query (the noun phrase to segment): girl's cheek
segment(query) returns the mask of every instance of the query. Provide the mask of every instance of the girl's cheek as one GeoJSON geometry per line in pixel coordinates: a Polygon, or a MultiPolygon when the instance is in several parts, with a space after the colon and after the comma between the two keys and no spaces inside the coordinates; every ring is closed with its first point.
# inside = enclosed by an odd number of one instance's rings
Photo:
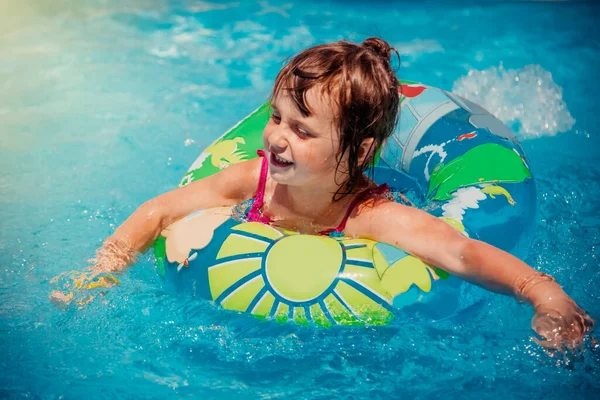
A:
{"type": "Polygon", "coordinates": [[[268,139],[271,133],[270,122],[269,122],[263,131],[263,136],[262,134],[263,140],[263,144],[266,146],[268,139]]]}
{"type": "Polygon", "coordinates": [[[265,127],[263,131],[263,137],[267,137],[271,130],[271,122],[269,122],[265,127]]]}

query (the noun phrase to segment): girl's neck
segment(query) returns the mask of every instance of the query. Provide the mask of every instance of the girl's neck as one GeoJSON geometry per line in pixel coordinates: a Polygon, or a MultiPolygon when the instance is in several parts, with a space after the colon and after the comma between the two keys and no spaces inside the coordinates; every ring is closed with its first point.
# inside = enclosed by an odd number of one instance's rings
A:
{"type": "MultiPolygon", "coordinates": [[[[335,224],[346,211],[355,194],[349,194],[338,200],[334,200],[334,196],[340,187],[334,184],[327,186],[323,185],[315,186],[292,186],[276,183],[272,195],[272,201],[282,206],[288,211],[294,215],[303,219],[323,224],[335,224]]],[[[362,188],[368,184],[365,179],[365,184],[360,186],[362,188]]]]}

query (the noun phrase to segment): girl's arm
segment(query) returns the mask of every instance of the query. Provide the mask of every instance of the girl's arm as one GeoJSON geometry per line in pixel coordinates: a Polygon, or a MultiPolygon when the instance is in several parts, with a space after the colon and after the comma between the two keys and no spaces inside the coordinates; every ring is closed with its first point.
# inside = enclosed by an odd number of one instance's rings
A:
{"type": "Polygon", "coordinates": [[[163,194],[142,204],[103,244],[97,252],[92,270],[97,273],[121,270],[135,261],[137,254],[146,250],[156,239],[162,230],[174,222],[197,210],[223,206],[232,206],[252,197],[256,188],[260,168],[261,158],[251,160],[232,165],[216,174],[163,194]]]}
{"type": "Polygon", "coordinates": [[[535,314],[531,327],[546,340],[542,345],[575,347],[580,344],[587,330],[591,329],[594,322],[562,289],[550,276],[535,270],[514,256],[484,242],[467,238],[447,223],[418,209],[391,202],[383,202],[363,213],[359,218],[361,231],[365,232],[367,237],[399,247],[427,263],[438,267],[454,275],[493,291],[509,295],[529,302],[534,306],[535,314]]]}

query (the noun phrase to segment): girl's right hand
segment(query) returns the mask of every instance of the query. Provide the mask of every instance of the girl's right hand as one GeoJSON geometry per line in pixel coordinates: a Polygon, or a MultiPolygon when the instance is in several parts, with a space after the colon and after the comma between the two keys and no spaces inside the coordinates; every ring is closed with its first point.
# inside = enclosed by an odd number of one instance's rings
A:
{"type": "Polygon", "coordinates": [[[49,298],[52,303],[59,308],[64,309],[74,301],[80,307],[91,302],[96,297],[91,293],[97,293],[96,289],[107,289],[116,285],[120,282],[114,274],[100,274],[90,269],[90,271],[86,272],[73,271],[61,274],[53,278],[50,282],[56,284],[62,281],[62,290],[55,290],[51,292],[49,298]]]}
{"type": "Polygon", "coordinates": [[[96,297],[92,294],[98,291],[95,289],[107,289],[112,287],[119,283],[118,279],[113,273],[118,272],[124,269],[136,259],[138,253],[122,242],[108,238],[97,251],[95,258],[88,260],[92,265],[85,272],[73,271],[60,274],[51,280],[51,283],[62,284],[62,290],[54,290],[49,297],[52,303],[58,307],[64,309],[70,304],[75,301],[78,306],[82,306],[92,301],[96,297]]]}
{"type": "Polygon", "coordinates": [[[515,289],[516,297],[529,302],[533,305],[535,313],[530,327],[543,339],[534,338],[534,341],[545,348],[561,351],[570,350],[572,351],[581,345],[585,337],[593,328],[594,320],[566,294],[552,276],[537,271],[518,277],[515,281],[515,289]]]}

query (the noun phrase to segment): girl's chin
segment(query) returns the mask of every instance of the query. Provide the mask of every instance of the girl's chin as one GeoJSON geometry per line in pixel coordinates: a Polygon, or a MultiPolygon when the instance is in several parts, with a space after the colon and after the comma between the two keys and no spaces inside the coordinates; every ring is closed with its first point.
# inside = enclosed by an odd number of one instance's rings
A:
{"type": "Polygon", "coordinates": [[[306,179],[302,176],[297,174],[293,169],[285,171],[269,171],[270,178],[275,182],[279,184],[290,186],[313,186],[314,182],[306,179]]]}
{"type": "Polygon", "coordinates": [[[288,184],[293,183],[294,179],[293,175],[286,171],[272,171],[272,170],[268,172],[271,178],[271,179],[277,183],[282,184],[288,184]]]}

